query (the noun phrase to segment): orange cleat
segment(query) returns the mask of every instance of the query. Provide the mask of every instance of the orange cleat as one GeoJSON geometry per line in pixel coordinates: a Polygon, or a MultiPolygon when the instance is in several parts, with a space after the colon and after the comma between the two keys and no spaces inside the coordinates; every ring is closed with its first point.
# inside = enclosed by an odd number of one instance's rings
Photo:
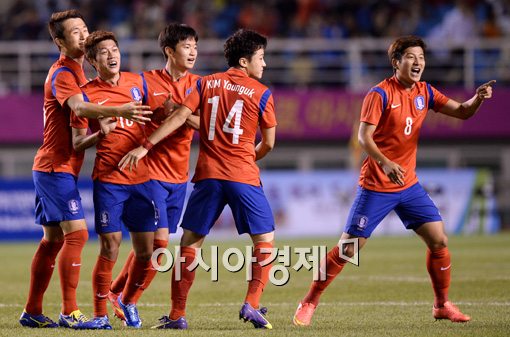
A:
{"type": "Polygon", "coordinates": [[[293,324],[297,326],[309,326],[311,322],[312,317],[317,306],[311,303],[302,303],[300,302],[298,307],[293,318],[293,324]]]}
{"type": "Polygon", "coordinates": [[[116,294],[110,291],[109,290],[107,297],[108,301],[111,303],[115,316],[119,318],[121,320],[125,322],[126,320],[123,310],[120,307],[117,300],[119,296],[119,295],[116,294]]]}
{"type": "Polygon", "coordinates": [[[453,304],[449,301],[445,302],[443,307],[437,308],[433,306],[433,311],[432,309],[433,316],[436,320],[441,319],[448,319],[453,322],[461,322],[461,323],[470,321],[470,316],[465,315],[453,304]]]}

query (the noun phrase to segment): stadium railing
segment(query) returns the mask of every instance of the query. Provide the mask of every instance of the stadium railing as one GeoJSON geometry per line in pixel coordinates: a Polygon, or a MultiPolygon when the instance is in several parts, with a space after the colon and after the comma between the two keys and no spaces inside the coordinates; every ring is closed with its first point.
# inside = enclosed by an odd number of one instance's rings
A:
{"type": "MultiPolygon", "coordinates": [[[[364,91],[371,84],[387,76],[390,69],[386,51],[391,40],[385,39],[270,39],[266,53],[268,66],[263,81],[274,86],[341,87],[356,91],[364,91]]],[[[461,45],[444,43],[439,46],[431,44],[427,58],[427,70],[424,75],[424,79],[434,84],[449,85],[471,89],[477,84],[493,78],[504,84],[510,83],[510,42],[506,39],[473,39],[461,45]]],[[[0,95],[11,92],[26,93],[41,89],[49,67],[59,55],[56,48],[51,41],[24,41],[8,42],[2,41],[0,45],[0,95]]],[[[120,42],[125,69],[136,72],[148,69],[161,67],[163,63],[162,55],[156,40],[128,40],[120,42]]],[[[214,39],[199,40],[199,54],[195,71],[201,75],[226,69],[223,54],[223,41],[214,39]]],[[[92,68],[87,67],[89,75],[93,76],[92,68]]]]}

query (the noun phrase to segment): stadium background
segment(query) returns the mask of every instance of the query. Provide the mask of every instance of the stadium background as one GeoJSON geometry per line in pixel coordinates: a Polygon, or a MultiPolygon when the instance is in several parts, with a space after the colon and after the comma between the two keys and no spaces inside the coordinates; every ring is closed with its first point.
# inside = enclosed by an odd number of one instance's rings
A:
{"type": "MultiPolygon", "coordinates": [[[[0,3],[0,211],[0,254],[5,272],[0,279],[1,287],[9,293],[0,295],[0,335],[12,333],[14,315],[19,315],[28,283],[28,266],[41,230],[33,222],[33,198],[31,170],[34,155],[42,140],[42,88],[48,69],[59,55],[48,34],[46,24],[52,12],[76,7],[83,12],[90,30],[101,29],[112,30],[119,36],[123,68],[134,72],[161,67],[165,64],[156,40],[159,32],[169,21],[183,22],[195,27],[200,37],[195,73],[206,74],[226,69],[222,49],[224,39],[239,27],[251,28],[268,35],[267,65],[263,81],[274,93],[278,123],[276,148],[261,163],[264,186],[279,225],[277,235],[288,245],[334,244],[336,235],[340,233],[355,190],[359,165],[363,156],[353,136],[363,96],[370,87],[391,74],[386,50],[393,37],[406,34],[417,34],[424,37],[429,47],[424,79],[453,98],[462,101],[472,96],[477,85],[496,78],[494,95],[471,120],[464,122],[429,113],[423,129],[418,154],[419,175],[445,218],[448,232],[455,234],[450,240],[458,255],[459,274],[468,275],[460,279],[457,294],[472,313],[478,305],[489,307],[497,318],[487,320],[480,326],[473,324],[462,333],[478,335],[489,325],[488,335],[502,335],[510,323],[504,313],[509,307],[510,257],[508,253],[510,218],[510,122],[507,116],[510,106],[510,2],[502,0],[468,1],[276,0],[256,1],[224,0],[208,1],[46,0],[5,0],[0,3]],[[474,272],[470,267],[470,260],[491,258],[494,263],[474,272]],[[479,291],[473,280],[485,280],[486,293],[479,291]],[[7,257],[11,255],[21,258],[22,264],[16,264],[7,257]]],[[[392,237],[407,235],[396,216],[390,215],[375,233],[392,236],[374,239],[373,253],[366,253],[363,261],[369,269],[346,279],[346,284],[338,285],[339,293],[355,286],[358,279],[363,279],[365,289],[357,290],[367,310],[378,310],[377,302],[390,311],[379,314],[388,319],[381,329],[391,335],[423,335],[402,322],[401,330],[393,330],[389,312],[401,315],[411,308],[428,310],[429,288],[423,269],[379,268],[378,254],[387,254],[405,264],[415,261],[423,267],[423,250],[417,239],[392,237]],[[398,286],[418,286],[417,297],[399,298],[398,286]],[[385,280],[392,284],[386,287],[397,296],[380,297],[379,285],[385,280]],[[408,257],[398,257],[400,249],[407,249],[408,257]],[[395,275],[407,275],[397,280],[390,278],[395,275]]],[[[283,300],[281,307],[291,315],[295,303],[306,290],[309,274],[296,274],[295,278],[302,281],[285,291],[275,287],[269,293],[283,300]]],[[[95,154],[89,149],[80,178],[81,191],[89,227],[93,227],[90,175],[95,154]]],[[[228,210],[218,223],[212,243],[227,246],[230,238],[236,239],[228,210]]],[[[89,303],[90,273],[97,247],[93,242],[86,249],[84,257],[90,257],[90,266],[84,266],[82,301],[89,303]]],[[[168,297],[166,278],[160,276],[147,296],[154,302],[168,297]]],[[[325,304],[331,318],[355,305],[359,298],[349,295],[347,304],[336,307],[335,296],[325,304]]],[[[202,294],[208,301],[200,307],[203,311],[226,298],[233,302],[238,300],[216,288],[217,295],[202,294]]],[[[53,283],[48,295],[52,311],[58,312],[58,287],[53,283]]],[[[378,327],[365,322],[375,331],[360,329],[360,334],[377,334],[378,327]]],[[[458,331],[443,331],[441,325],[432,327],[444,334],[458,335],[458,331]]],[[[190,168],[194,166],[198,149],[194,143],[190,168]]],[[[228,278],[226,290],[238,284],[228,278]]],[[[85,70],[90,77],[95,75],[88,64],[85,70]]],[[[289,325],[287,316],[281,318],[282,324],[289,325]]],[[[160,314],[161,304],[152,310],[160,314]]],[[[338,327],[327,326],[333,334],[338,327]]]]}

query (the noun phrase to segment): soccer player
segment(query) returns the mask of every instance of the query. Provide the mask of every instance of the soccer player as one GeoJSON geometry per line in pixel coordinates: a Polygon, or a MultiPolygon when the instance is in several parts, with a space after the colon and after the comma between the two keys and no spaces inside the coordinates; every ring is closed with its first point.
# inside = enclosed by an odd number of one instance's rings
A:
{"type": "Polygon", "coordinates": [[[81,262],[81,251],[88,238],[88,234],[76,181],[83,161],[83,153],[74,151],[71,143],[70,112],[72,107],[83,114],[111,116],[121,114],[126,117],[143,122],[148,119],[145,115],[148,108],[137,103],[130,103],[121,107],[111,107],[107,109],[96,104],[84,103],[79,86],[85,84],[86,80],[82,67],[84,57],[83,44],[88,34],[88,29],[81,14],[75,10],[53,13],[49,23],[49,31],[60,52],[60,57],[50,68],[44,87],[44,140],[34,159],[33,174],[36,196],[36,222],[43,227],[44,235],[32,260],[29,294],[24,310],[19,321],[22,326],[53,328],[59,325],[76,329],[96,328],[95,324],[87,319],[79,310],[76,301],[76,289],[78,284],[81,262]],[[60,253],[58,265],[63,302],[58,324],[42,313],[43,297],[52,275],[56,257],[60,253]]]}
{"type": "MultiPolygon", "coordinates": [[[[98,140],[96,147],[96,159],[93,174],[94,189],[95,229],[99,236],[100,244],[100,251],[92,276],[94,299],[94,320],[105,329],[111,329],[107,313],[107,297],[112,277],[112,270],[116,261],[122,237],[121,226],[125,225],[130,231],[135,256],[129,268],[127,279],[118,303],[126,318],[126,325],[141,328],[141,323],[135,303],[135,296],[139,287],[142,287],[151,263],[150,258],[153,252],[154,232],[157,228],[156,213],[149,180],[147,160],[139,161],[136,172],[120,171],[117,164],[125,153],[143,143],[145,139],[144,128],[139,124],[119,116],[115,121],[115,127],[109,126],[110,132],[100,131],[88,136],[81,132],[82,137],[98,140]]],[[[85,42],[85,51],[87,59],[97,71],[98,77],[83,86],[82,90],[85,101],[100,102],[106,105],[116,105],[134,101],[140,102],[143,98],[143,83],[141,75],[124,72],[120,73],[121,56],[115,36],[112,32],[98,31],[89,35],[85,42]]],[[[76,129],[86,130],[87,124],[81,118],[73,118],[71,125],[76,129]]],[[[75,144],[87,143],[86,139],[75,140],[75,144]]],[[[75,138],[80,136],[75,131],[75,138]]]]}
{"type": "Polygon", "coordinates": [[[307,295],[301,300],[293,319],[294,324],[300,326],[310,325],[314,311],[324,290],[342,270],[347,261],[340,256],[340,247],[344,255],[352,258],[356,253],[353,244],[342,244],[342,240],[357,239],[361,249],[376,227],[390,211],[394,210],[400,218],[406,228],[414,230],[427,245],[427,266],[435,296],[432,311],[433,317],[437,319],[448,319],[454,322],[466,322],[471,319],[448,300],[451,267],[450,256],[447,246],[447,238],[441,216],[437,208],[419,182],[415,172],[417,145],[420,128],[429,109],[455,118],[468,119],[476,113],[484,100],[491,97],[493,81],[480,85],[471,99],[461,103],[447,97],[427,83],[419,81],[425,68],[425,55],[426,45],[420,37],[406,36],[396,39],[389,48],[388,55],[395,75],[386,79],[371,89],[365,98],[362,106],[359,133],[359,142],[368,155],[362,166],[357,193],[339,244],[330,251],[321,265],[325,265],[326,279],[322,281],[313,281],[307,295]]]}
{"type": "MultiPolygon", "coordinates": [[[[198,116],[190,115],[187,122],[194,126],[183,125],[178,130],[154,147],[148,156],[149,173],[151,180],[154,200],[159,212],[158,229],[155,234],[154,245],[154,250],[167,247],[169,234],[176,232],[183,208],[186,194],[186,187],[188,178],[190,149],[194,128],[198,128],[198,116]]],[[[167,63],[163,69],[148,71],[141,73],[144,80],[144,94],[147,103],[155,113],[151,122],[146,124],[146,133],[151,134],[163,121],[168,116],[165,112],[165,104],[169,94],[174,104],[182,105],[186,96],[199,77],[189,72],[193,67],[196,61],[198,36],[193,28],[183,24],[172,23],[166,26],[159,36],[159,43],[167,63]]],[[[120,319],[126,320],[117,303],[117,298],[124,288],[128,272],[134,257],[132,250],[121,272],[111,285],[108,298],[113,306],[115,313],[120,319]]],[[[149,286],[157,271],[152,267],[143,287],[140,287],[137,296],[141,295],[142,291],[149,286]]]]}
{"type": "Polygon", "coordinates": [[[274,147],[276,122],[272,92],[259,82],[265,66],[264,53],[267,41],[264,36],[249,30],[240,30],[228,38],[224,46],[225,56],[230,67],[226,72],[206,76],[199,80],[181,107],[156,130],[150,136],[144,145],[128,153],[119,164],[123,168],[136,166],[152,147],[183,124],[194,110],[200,109],[200,149],[195,174],[192,180],[195,184],[182,221],[183,233],[181,240],[180,258],[184,260],[182,264],[181,280],[176,279],[175,267],[172,276],[172,307],[169,316],[164,316],[156,328],[186,329],[185,309],[188,293],[195,276],[195,271],[188,270],[205,238],[227,203],[232,210],[239,234],[248,233],[253,241],[256,260],[252,265],[253,278],[249,282],[246,298],[240,312],[240,318],[253,323],[255,327],[271,329],[271,325],[265,317],[266,308],[259,308],[259,301],[269,276],[270,264],[263,263],[270,255],[274,237],[274,219],[260,182],[259,170],[255,161],[264,157],[274,147]],[[255,146],[255,137],[260,125],[262,140],[255,146]]]}

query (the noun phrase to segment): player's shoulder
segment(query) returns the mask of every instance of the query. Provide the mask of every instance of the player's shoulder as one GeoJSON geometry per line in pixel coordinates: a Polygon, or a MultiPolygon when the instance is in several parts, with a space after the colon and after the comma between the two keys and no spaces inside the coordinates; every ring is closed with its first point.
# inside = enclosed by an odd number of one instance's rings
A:
{"type": "Polygon", "coordinates": [[[97,76],[96,78],[92,79],[79,87],[83,90],[88,90],[100,86],[101,82],[97,76]]]}
{"type": "Polygon", "coordinates": [[[375,85],[371,88],[372,92],[374,88],[379,88],[386,91],[389,91],[393,89],[397,83],[396,79],[393,75],[393,77],[386,78],[375,85]]]}
{"type": "Polygon", "coordinates": [[[186,75],[186,77],[189,83],[194,83],[198,80],[202,78],[202,76],[192,73],[188,72],[186,75]]]}
{"type": "Polygon", "coordinates": [[[146,79],[158,79],[164,76],[164,69],[151,69],[153,70],[149,70],[141,72],[140,75],[144,77],[146,79]]]}
{"type": "Polygon", "coordinates": [[[424,90],[429,90],[427,89],[432,87],[431,86],[428,82],[424,81],[420,81],[416,83],[417,88],[421,91],[424,90]]]}
{"type": "Polygon", "coordinates": [[[142,77],[141,76],[139,73],[136,73],[124,71],[122,72],[121,73],[121,77],[124,77],[124,80],[127,81],[133,82],[140,81],[142,77]]]}

